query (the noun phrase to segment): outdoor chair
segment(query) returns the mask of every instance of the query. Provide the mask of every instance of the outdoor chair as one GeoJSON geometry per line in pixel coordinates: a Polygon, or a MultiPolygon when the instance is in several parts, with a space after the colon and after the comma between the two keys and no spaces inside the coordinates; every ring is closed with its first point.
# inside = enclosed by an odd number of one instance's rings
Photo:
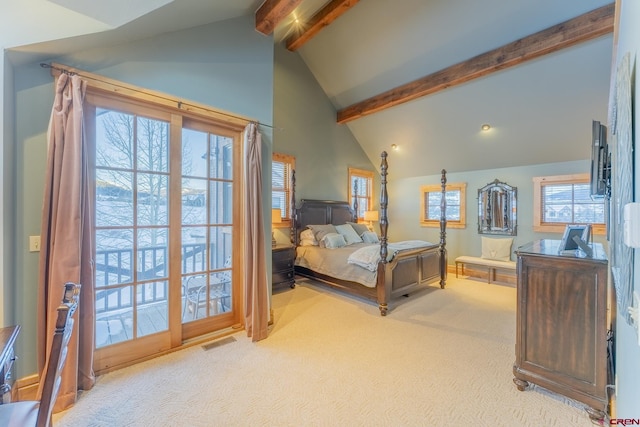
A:
{"type": "Polygon", "coordinates": [[[199,310],[206,307],[208,301],[212,316],[213,315],[226,312],[230,310],[230,295],[231,279],[229,273],[212,273],[209,285],[209,295],[207,296],[207,274],[190,276],[184,281],[183,288],[184,303],[183,306],[183,318],[187,312],[191,310],[194,321],[198,316],[199,310]]]}

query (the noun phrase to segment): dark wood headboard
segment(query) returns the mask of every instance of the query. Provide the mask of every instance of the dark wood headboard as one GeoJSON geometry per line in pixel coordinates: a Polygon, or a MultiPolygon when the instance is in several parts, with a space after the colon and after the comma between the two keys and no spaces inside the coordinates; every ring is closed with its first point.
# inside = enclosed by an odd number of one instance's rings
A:
{"type": "Polygon", "coordinates": [[[316,200],[302,199],[299,207],[295,209],[296,218],[295,223],[295,245],[299,240],[299,236],[302,231],[306,229],[308,225],[317,224],[330,224],[339,225],[348,222],[355,222],[356,216],[354,211],[347,201],[316,200]]]}

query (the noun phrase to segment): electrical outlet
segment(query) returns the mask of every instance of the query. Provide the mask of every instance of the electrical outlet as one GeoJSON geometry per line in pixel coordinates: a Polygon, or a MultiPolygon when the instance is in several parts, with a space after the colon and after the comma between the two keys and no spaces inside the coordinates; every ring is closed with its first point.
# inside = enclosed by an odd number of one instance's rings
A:
{"type": "Polygon", "coordinates": [[[29,236],[29,248],[30,252],[39,252],[40,250],[41,240],[40,236],[29,236]]]}

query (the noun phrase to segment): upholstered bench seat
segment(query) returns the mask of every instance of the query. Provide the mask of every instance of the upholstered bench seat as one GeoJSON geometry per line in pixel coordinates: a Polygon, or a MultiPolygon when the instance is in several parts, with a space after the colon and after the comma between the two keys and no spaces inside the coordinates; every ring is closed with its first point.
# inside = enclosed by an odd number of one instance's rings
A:
{"type": "Polygon", "coordinates": [[[487,267],[488,275],[488,283],[491,283],[492,277],[495,277],[496,270],[516,271],[516,262],[512,261],[503,261],[471,256],[460,256],[455,259],[456,273],[456,277],[458,277],[458,266],[461,265],[462,267],[461,273],[464,274],[464,265],[474,265],[487,267]]]}

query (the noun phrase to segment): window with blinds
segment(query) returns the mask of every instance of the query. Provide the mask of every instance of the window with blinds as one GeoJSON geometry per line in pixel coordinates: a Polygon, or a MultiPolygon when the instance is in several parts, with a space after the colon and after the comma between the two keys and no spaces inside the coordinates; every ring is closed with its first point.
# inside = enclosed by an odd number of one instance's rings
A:
{"type": "Polygon", "coordinates": [[[586,183],[584,184],[570,184],[548,185],[543,186],[542,191],[542,200],[543,206],[542,210],[543,218],[543,222],[569,223],[576,224],[589,224],[604,223],[604,208],[603,201],[592,200],[590,194],[590,185],[586,183]]]}
{"type": "Polygon", "coordinates": [[[281,219],[285,222],[290,221],[291,217],[291,174],[295,167],[295,157],[286,154],[274,153],[272,157],[272,209],[279,209],[281,213],[281,219]]]}
{"type": "MultiPolygon", "coordinates": [[[[465,203],[466,197],[466,183],[456,183],[452,184],[447,184],[445,190],[447,227],[452,228],[462,228],[466,227],[465,203]]],[[[440,205],[442,197],[442,192],[441,185],[425,185],[421,187],[421,210],[420,219],[421,225],[431,227],[439,227],[440,223],[441,211],[440,205]]]]}
{"type": "Polygon", "coordinates": [[[372,190],[374,173],[373,171],[352,168],[348,168],[348,181],[349,185],[348,194],[350,194],[350,203],[352,208],[357,198],[358,211],[357,214],[358,222],[363,220],[365,211],[373,210],[373,188],[372,190]]]}
{"type": "Polygon", "coordinates": [[[591,224],[594,232],[598,234],[604,233],[605,227],[605,206],[603,198],[592,198],[590,194],[590,186],[588,174],[541,177],[534,178],[534,231],[540,231],[563,232],[566,224],[591,224]]]}

